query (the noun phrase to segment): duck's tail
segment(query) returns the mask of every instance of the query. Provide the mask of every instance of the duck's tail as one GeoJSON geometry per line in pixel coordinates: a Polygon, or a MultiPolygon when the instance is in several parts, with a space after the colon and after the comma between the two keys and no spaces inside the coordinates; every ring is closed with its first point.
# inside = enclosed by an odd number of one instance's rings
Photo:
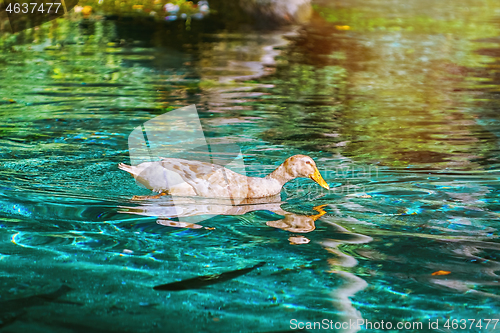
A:
{"type": "Polygon", "coordinates": [[[118,163],[118,168],[127,172],[134,176],[135,176],[137,172],[136,167],[129,165],[123,164],[125,163],[120,163],[119,165],[118,163]]]}

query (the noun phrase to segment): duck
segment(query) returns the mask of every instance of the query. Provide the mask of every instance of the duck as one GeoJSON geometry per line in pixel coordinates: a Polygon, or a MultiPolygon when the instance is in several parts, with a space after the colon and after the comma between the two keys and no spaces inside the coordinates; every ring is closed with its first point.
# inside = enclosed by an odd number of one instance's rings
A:
{"type": "Polygon", "coordinates": [[[309,178],[329,191],[329,186],[321,175],[313,159],[306,155],[295,155],[288,158],[272,172],[264,177],[251,177],[240,174],[222,166],[206,162],[176,158],[162,158],[158,161],[141,163],[135,166],[119,163],[118,168],[127,172],[145,187],[159,194],[154,196],[136,196],[132,199],[153,199],[166,195],[177,196],[234,199],[261,198],[272,196],[279,194],[286,183],[298,177],[309,178]]]}

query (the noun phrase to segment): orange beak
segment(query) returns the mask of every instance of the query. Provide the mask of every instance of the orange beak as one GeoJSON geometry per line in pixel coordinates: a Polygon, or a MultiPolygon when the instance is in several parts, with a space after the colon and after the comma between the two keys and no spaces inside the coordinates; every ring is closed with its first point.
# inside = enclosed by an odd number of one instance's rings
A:
{"type": "Polygon", "coordinates": [[[329,190],[329,186],[326,182],[322,177],[318,169],[316,167],[315,170],[313,174],[308,177],[310,178],[316,182],[321,186],[326,189],[329,190]]]}

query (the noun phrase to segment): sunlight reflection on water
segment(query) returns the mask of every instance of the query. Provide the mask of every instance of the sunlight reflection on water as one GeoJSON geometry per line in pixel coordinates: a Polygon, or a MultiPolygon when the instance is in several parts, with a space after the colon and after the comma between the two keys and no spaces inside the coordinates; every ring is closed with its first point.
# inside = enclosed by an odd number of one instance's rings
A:
{"type": "Polygon", "coordinates": [[[0,180],[0,264],[4,273],[2,301],[52,292],[64,284],[74,288],[63,297],[80,305],[43,301],[43,311],[20,311],[0,310],[0,319],[14,317],[11,330],[31,330],[36,325],[62,331],[69,326],[90,330],[99,325],[103,330],[245,332],[289,329],[292,317],[302,321],[365,319],[373,321],[420,321],[498,317],[498,153],[497,91],[498,20],[490,20],[498,6],[489,2],[460,1],[469,11],[448,1],[430,5],[398,2],[386,3],[365,0],[333,5],[319,2],[318,14],[305,26],[257,34],[185,31],[175,41],[160,37],[169,30],[162,26],[133,31],[120,21],[64,21],[3,39],[0,60],[2,95],[0,102],[0,180]],[[197,105],[205,136],[215,143],[236,143],[242,150],[248,175],[263,177],[293,153],[313,156],[331,192],[304,178],[288,183],[277,200],[229,206],[187,199],[180,215],[168,199],[138,203],[131,196],[151,194],[116,167],[119,162],[128,162],[127,137],[134,128],[161,114],[192,103],[197,105]],[[210,288],[174,293],[153,292],[154,285],[248,267],[262,261],[268,263],[252,273],[210,288]],[[207,220],[193,224],[188,215],[206,214],[207,220]],[[63,313],[67,321],[53,320],[63,313]],[[94,313],[103,313],[97,322],[94,313]]]}

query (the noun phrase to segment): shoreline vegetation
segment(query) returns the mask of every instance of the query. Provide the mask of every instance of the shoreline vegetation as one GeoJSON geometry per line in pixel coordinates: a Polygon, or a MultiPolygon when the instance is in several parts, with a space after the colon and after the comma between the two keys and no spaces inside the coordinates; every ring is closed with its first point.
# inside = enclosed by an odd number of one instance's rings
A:
{"type": "MultiPolygon", "coordinates": [[[[78,1],[74,0],[65,0],[68,12],[64,17],[68,19],[89,19],[93,20],[104,19],[118,20],[124,19],[142,22],[146,21],[159,23],[176,21],[184,25],[184,29],[190,30],[193,21],[204,21],[203,27],[211,30],[224,29],[231,31],[245,29],[273,29],[283,25],[307,23],[311,18],[313,11],[310,0],[288,0],[242,1],[206,0],[193,1],[179,0],[143,0],[121,1],[85,0],[78,1]]],[[[11,24],[17,24],[22,21],[25,26],[22,30],[34,27],[52,20],[47,13],[35,15],[18,13],[16,15],[11,7],[9,14],[5,10],[0,12],[0,34],[12,32],[11,24]]]]}

